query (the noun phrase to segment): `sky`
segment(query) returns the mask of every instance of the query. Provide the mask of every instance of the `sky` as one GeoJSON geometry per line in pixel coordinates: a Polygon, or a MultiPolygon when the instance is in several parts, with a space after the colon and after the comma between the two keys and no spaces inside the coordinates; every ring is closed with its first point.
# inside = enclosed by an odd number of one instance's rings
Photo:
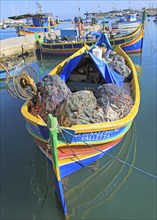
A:
{"type": "Polygon", "coordinates": [[[46,12],[53,13],[53,17],[56,18],[57,15],[60,19],[73,18],[78,15],[79,15],[79,7],[80,9],[80,16],[84,17],[84,13],[89,12],[101,12],[99,11],[105,12],[110,11],[114,8],[118,10],[123,9],[127,9],[130,7],[134,9],[140,9],[144,7],[157,8],[157,0],[120,0],[122,1],[116,0],[115,1],[109,0],[73,0],[69,1],[65,0],[28,0],[0,0],[0,13],[0,20],[6,19],[10,16],[18,15],[28,13],[26,12],[32,13],[36,13],[37,9],[36,6],[36,2],[40,3],[42,6],[42,11],[46,13],[46,12]]]}

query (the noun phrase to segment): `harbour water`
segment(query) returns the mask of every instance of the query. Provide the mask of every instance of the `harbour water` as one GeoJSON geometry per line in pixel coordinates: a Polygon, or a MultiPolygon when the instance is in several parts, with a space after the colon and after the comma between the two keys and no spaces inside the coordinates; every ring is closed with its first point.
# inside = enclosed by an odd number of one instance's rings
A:
{"type": "MultiPolygon", "coordinates": [[[[27,132],[25,126],[25,121],[19,111],[24,101],[11,98],[3,85],[0,90],[0,100],[1,106],[0,111],[1,135],[0,139],[1,147],[1,219],[6,220],[24,220],[28,219],[47,220],[60,220],[64,219],[54,192],[54,188],[52,174],[51,170],[47,163],[46,159],[37,148],[32,138],[27,132]]],[[[113,220],[128,220],[132,219],[141,220],[153,220],[157,219],[157,180],[150,176],[134,169],[105,155],[105,156],[92,166],[84,168],[80,171],[72,175],[64,180],[64,190],[70,219],[78,220],[81,219],[95,220],[100,219],[113,220]]],[[[156,140],[157,126],[157,66],[156,62],[157,58],[157,26],[151,17],[150,21],[146,21],[145,30],[144,42],[142,55],[131,56],[136,65],[140,63],[142,71],[139,75],[140,88],[141,92],[141,100],[139,112],[129,132],[120,144],[114,149],[110,153],[120,159],[152,174],[157,176],[157,144],[156,140]]],[[[42,63],[40,60],[41,72],[40,78],[48,72],[64,58],[58,57],[43,56],[42,63]]],[[[5,37],[5,30],[3,30],[3,40],[5,37]]]]}

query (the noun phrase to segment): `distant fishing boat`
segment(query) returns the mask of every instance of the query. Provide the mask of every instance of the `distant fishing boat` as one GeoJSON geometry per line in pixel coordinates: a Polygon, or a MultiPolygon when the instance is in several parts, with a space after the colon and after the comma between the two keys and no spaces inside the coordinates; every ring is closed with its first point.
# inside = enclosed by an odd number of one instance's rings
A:
{"type": "MultiPolygon", "coordinates": [[[[74,35],[71,37],[66,34],[68,34],[68,30],[67,29],[65,36],[67,35],[66,40],[65,38],[59,39],[57,38],[55,34],[51,33],[53,38],[53,39],[50,40],[46,38],[47,39],[39,38],[37,42],[38,43],[37,50],[44,54],[59,55],[69,55],[74,53],[81,48],[86,44],[89,46],[91,46],[94,44],[101,34],[101,32],[100,31],[96,32],[92,32],[97,35],[94,39],[82,38],[83,39],[78,38],[78,34],[74,36],[74,35]],[[76,36],[77,38],[79,40],[76,40],[76,36]]],[[[139,26],[133,33],[123,36],[118,37],[118,35],[111,36],[109,39],[110,42],[114,49],[117,45],[121,45],[121,47],[125,52],[129,54],[132,53],[137,53],[142,52],[143,45],[144,27],[144,23],[143,23],[139,25],[139,26]]],[[[75,32],[76,33],[78,32],[75,28],[71,33],[75,32]]]]}
{"type": "Polygon", "coordinates": [[[126,16],[119,18],[121,19],[114,22],[115,23],[111,23],[112,30],[113,29],[123,29],[136,28],[141,24],[142,20],[143,19],[137,19],[136,14],[129,14],[125,15],[126,16]]]}
{"type": "Polygon", "coordinates": [[[26,22],[30,24],[26,25],[28,24],[22,25],[24,24],[18,24],[20,25],[16,26],[16,29],[18,36],[31,35],[29,34],[39,33],[50,32],[48,31],[53,30],[56,25],[57,25],[55,21],[53,20],[52,13],[42,13],[42,6],[38,3],[37,2],[38,9],[37,13],[33,14],[28,13],[26,14],[15,16],[7,17],[10,19],[16,20],[25,19],[31,19],[31,22],[26,22]]]}

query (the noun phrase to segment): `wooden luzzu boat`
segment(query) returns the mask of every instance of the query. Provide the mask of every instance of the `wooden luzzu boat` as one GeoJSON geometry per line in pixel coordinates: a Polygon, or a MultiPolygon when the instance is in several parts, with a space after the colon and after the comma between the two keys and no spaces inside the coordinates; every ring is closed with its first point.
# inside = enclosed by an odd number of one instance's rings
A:
{"type": "Polygon", "coordinates": [[[39,82],[35,84],[33,80],[33,76],[35,72],[34,68],[27,66],[22,69],[19,74],[14,76],[12,82],[9,74],[7,80],[8,84],[7,89],[10,85],[10,93],[13,93],[14,97],[18,96],[23,99],[27,99],[21,110],[22,114],[26,121],[26,127],[28,131],[32,136],[39,147],[53,166],[54,176],[56,184],[56,191],[65,215],[67,217],[67,212],[61,180],[65,177],[75,172],[97,160],[119,143],[130,128],[135,117],[138,112],[140,101],[140,93],[138,80],[136,70],[134,64],[125,52],[118,46],[113,53],[109,40],[103,36],[99,39],[95,48],[90,48],[86,45],[74,54],[60,63],[45,77],[39,82]],[[104,43],[107,47],[107,52],[105,47],[100,47],[104,43]]]}
{"type": "MultiPolygon", "coordinates": [[[[61,180],[72,173],[90,164],[105,155],[105,154],[119,143],[130,128],[135,117],[138,112],[140,101],[140,93],[138,80],[136,70],[134,64],[124,51],[119,46],[113,51],[117,54],[124,58],[126,64],[129,68],[131,72],[129,78],[126,79],[129,93],[126,91],[126,96],[122,98],[123,100],[132,98],[132,105],[128,112],[124,116],[117,119],[111,120],[92,122],[93,121],[82,123],[84,124],[74,123],[80,118],[79,114],[75,117],[73,125],[67,125],[69,122],[61,124],[57,122],[57,116],[53,117],[46,109],[45,113],[49,116],[46,121],[38,112],[38,108],[42,107],[41,99],[44,94],[40,93],[40,103],[37,107],[32,100],[28,100],[22,107],[21,110],[22,114],[26,121],[26,126],[29,133],[30,133],[41,150],[46,156],[49,161],[52,162],[56,187],[56,191],[65,215],[68,218],[67,210],[61,180]],[[32,110],[36,107],[36,114],[32,110]]],[[[123,77],[112,69],[103,59],[99,58],[99,54],[95,55],[94,50],[85,45],[85,46],[55,67],[49,74],[45,80],[46,82],[49,77],[59,77],[62,82],[66,83],[72,92],[64,101],[73,96],[73,94],[82,90],[89,90],[84,93],[83,99],[85,100],[86,113],[90,119],[90,108],[88,105],[90,99],[86,99],[86,93],[95,92],[97,88],[101,88],[105,85],[112,85],[116,86],[117,91],[122,97],[121,89],[124,89],[126,83],[123,77]],[[80,67],[85,69],[85,75],[81,72],[80,74],[76,73],[80,67]],[[94,69],[95,71],[93,76],[92,70],[94,69]]],[[[60,108],[60,115],[59,122],[66,111],[64,108],[60,108]]],[[[63,90],[58,87],[59,93],[64,93],[64,88],[63,90]]],[[[23,77],[20,81],[21,83],[27,78],[23,77]]],[[[26,84],[21,84],[24,89],[26,84]]],[[[102,92],[98,90],[98,95],[102,92]]],[[[95,111],[99,110],[96,106],[95,111]]],[[[43,107],[41,112],[43,113],[44,109],[43,107]]],[[[52,103],[53,107],[56,103],[52,103]]],[[[119,107],[113,106],[117,109],[119,107]]]]}
{"type": "MultiPolygon", "coordinates": [[[[81,48],[86,44],[89,46],[90,46],[96,42],[96,40],[85,40],[83,37],[83,40],[72,41],[68,40],[67,42],[63,41],[54,40],[50,42],[44,42],[44,40],[42,39],[38,39],[38,49],[40,49],[40,52],[44,54],[57,55],[66,55],[75,53],[75,52],[81,48]]],[[[139,25],[139,27],[132,33],[127,35],[121,36],[118,37],[118,36],[111,37],[109,38],[110,42],[113,47],[114,48],[119,45],[121,45],[121,47],[125,52],[129,54],[132,53],[137,53],[142,52],[143,44],[144,31],[144,27],[143,23],[139,25]]]]}

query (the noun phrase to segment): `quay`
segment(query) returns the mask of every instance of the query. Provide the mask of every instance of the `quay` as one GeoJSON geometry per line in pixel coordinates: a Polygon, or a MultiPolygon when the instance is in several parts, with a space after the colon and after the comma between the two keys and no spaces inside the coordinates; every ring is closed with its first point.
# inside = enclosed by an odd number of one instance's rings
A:
{"type": "Polygon", "coordinates": [[[36,43],[35,36],[33,33],[32,35],[17,37],[1,40],[0,41],[0,62],[2,63],[11,59],[15,59],[19,57],[20,56],[28,54],[35,54],[36,43]]]}
{"type": "MultiPolygon", "coordinates": [[[[10,60],[14,60],[21,56],[26,55],[35,55],[36,52],[37,40],[36,34],[31,34],[29,35],[23,36],[10,38],[8,39],[0,40],[0,63],[3,63],[10,60]]],[[[56,35],[59,35],[61,31],[57,30],[55,31],[54,31],[56,35]]],[[[41,35],[42,38],[43,34],[43,33],[39,35],[41,35]]],[[[45,34],[47,35],[49,33],[44,33],[45,34]]]]}

